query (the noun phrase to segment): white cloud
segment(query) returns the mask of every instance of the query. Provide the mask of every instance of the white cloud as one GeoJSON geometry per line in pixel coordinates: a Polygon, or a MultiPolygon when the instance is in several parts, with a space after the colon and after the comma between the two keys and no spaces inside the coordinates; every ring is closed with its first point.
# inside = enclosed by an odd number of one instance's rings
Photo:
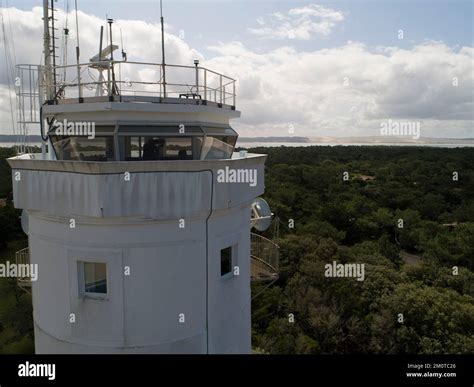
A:
{"type": "Polygon", "coordinates": [[[472,69],[474,49],[466,47],[455,49],[438,42],[427,42],[409,49],[391,48],[372,50],[360,43],[350,41],[344,46],[308,52],[298,52],[288,47],[257,54],[240,43],[222,44],[211,48],[219,55],[208,63],[230,74],[236,74],[239,81],[237,104],[244,113],[238,125],[244,135],[288,135],[288,126],[293,125],[296,135],[322,136],[327,135],[347,136],[360,135],[377,135],[382,120],[395,119],[417,120],[421,122],[422,136],[474,136],[473,119],[474,104],[472,90],[474,83],[472,69]],[[453,85],[454,78],[458,78],[458,86],[453,85]]]}
{"type": "Polygon", "coordinates": [[[259,26],[256,28],[249,28],[248,31],[261,38],[268,39],[285,39],[308,40],[316,36],[325,36],[329,35],[338,22],[342,22],[345,18],[342,13],[326,7],[315,4],[305,6],[291,9],[285,14],[278,12],[271,14],[266,18],[257,18],[256,22],[259,26]]]}
{"type": "MultiPolygon", "coordinates": [[[[473,118],[474,105],[472,92],[474,84],[472,69],[474,51],[472,47],[452,48],[441,42],[425,42],[409,49],[394,47],[378,47],[373,49],[357,42],[349,42],[343,46],[312,51],[300,52],[290,47],[282,47],[264,52],[255,52],[241,42],[220,43],[211,48],[216,55],[208,59],[169,31],[166,35],[167,63],[192,65],[193,59],[198,58],[204,66],[237,79],[237,108],[242,111],[242,118],[233,123],[242,136],[287,135],[289,126],[295,127],[295,135],[310,136],[340,136],[373,135],[379,132],[381,122],[388,120],[416,120],[421,122],[421,135],[443,137],[474,137],[473,118]],[[453,86],[453,78],[458,78],[458,86],[453,86]],[[343,86],[346,79],[349,86],[343,86]]],[[[122,28],[125,46],[131,61],[161,62],[159,25],[135,21],[119,20],[115,30],[122,28]]],[[[11,10],[12,25],[15,34],[18,63],[37,63],[41,55],[41,10],[37,8],[30,12],[11,10]]],[[[94,16],[80,13],[82,58],[86,61],[98,51],[98,27],[105,22],[94,16]]],[[[5,88],[0,85],[0,132],[11,133],[5,88]]],[[[145,69],[130,74],[134,77],[155,78],[157,74],[145,69]]],[[[75,44],[71,39],[70,63],[74,63],[73,49],[75,44]]]]}
{"type": "MultiPolygon", "coordinates": [[[[25,64],[40,64],[42,60],[43,36],[42,7],[35,7],[30,11],[25,11],[14,8],[8,8],[8,20],[7,36],[11,40],[9,30],[10,24],[14,40],[17,63],[25,64]]],[[[120,29],[122,31],[124,45],[129,61],[161,63],[161,30],[159,24],[152,24],[134,20],[117,20],[114,26],[114,44],[120,45],[120,29]]],[[[80,29],[81,63],[85,63],[98,52],[99,48],[100,25],[107,26],[105,20],[79,11],[78,15],[80,29]]],[[[203,60],[203,56],[176,35],[165,32],[167,63],[193,65],[193,59],[203,60]]],[[[12,133],[11,122],[9,115],[3,114],[4,110],[9,107],[6,76],[5,62],[3,57],[0,61],[0,103],[2,104],[0,120],[0,133],[12,133]]],[[[154,71],[143,67],[135,68],[124,66],[122,72],[123,79],[128,78],[135,80],[145,80],[145,75],[150,79],[159,77],[157,67],[154,71]]],[[[76,63],[75,53],[76,39],[75,15],[71,12],[69,16],[69,27],[70,31],[68,47],[68,64],[72,65],[76,63]]],[[[58,29],[57,35],[61,36],[66,16],[64,12],[58,11],[55,16],[59,20],[55,23],[58,29]]],[[[90,73],[96,76],[95,69],[83,74],[83,82],[85,82],[90,73]]],[[[76,70],[73,68],[68,70],[68,79],[73,80],[69,77],[75,77],[76,70]]],[[[4,54],[5,50],[3,36],[0,40],[0,52],[4,54]]],[[[117,50],[115,54],[115,59],[120,59],[121,55],[117,50]]],[[[189,72],[188,78],[193,79],[194,73],[189,72]]],[[[104,47],[108,45],[104,35],[104,47]]],[[[61,57],[59,49],[56,54],[61,57]]],[[[62,64],[59,58],[57,64],[62,64]]]]}
{"type": "MultiPolygon", "coordinates": [[[[135,61],[161,62],[161,31],[159,25],[135,20],[117,20],[114,25],[114,44],[120,45],[120,29],[122,31],[125,50],[131,54],[131,59],[135,61]]],[[[35,7],[30,11],[24,11],[13,8],[8,9],[10,17],[16,50],[18,63],[28,63],[39,64],[42,54],[42,40],[43,30],[42,13],[42,7],[35,7]]],[[[106,33],[109,29],[104,19],[79,11],[80,40],[81,50],[81,63],[87,62],[91,57],[97,54],[99,47],[100,26],[104,24],[106,33]]],[[[178,63],[192,65],[194,59],[202,58],[198,51],[193,49],[183,40],[176,35],[166,32],[165,37],[167,49],[167,60],[172,63],[178,63]]],[[[75,15],[71,12],[69,16],[69,40],[68,61],[70,65],[75,63],[76,30],[75,23],[75,15]]],[[[60,9],[55,15],[58,20],[56,24],[58,37],[62,34],[62,30],[66,15],[60,9]]],[[[0,42],[0,49],[4,51],[3,38],[0,42]]],[[[108,44],[104,33],[104,47],[108,44]]]]}
{"type": "MultiPolygon", "coordinates": [[[[11,94],[7,86],[0,84],[0,111],[1,123],[4,123],[10,127],[12,126],[12,115],[10,107],[10,103],[9,98],[11,94]]],[[[14,116],[14,120],[16,120],[16,112],[13,112],[14,116]]],[[[7,134],[13,134],[10,130],[7,134]]]]}

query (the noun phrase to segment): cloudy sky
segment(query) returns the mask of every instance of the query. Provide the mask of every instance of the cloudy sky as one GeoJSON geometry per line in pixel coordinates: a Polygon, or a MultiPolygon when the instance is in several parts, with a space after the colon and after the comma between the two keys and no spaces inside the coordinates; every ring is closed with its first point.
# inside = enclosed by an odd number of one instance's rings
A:
{"type": "MultiPolygon", "coordinates": [[[[237,108],[242,111],[242,118],[233,123],[242,136],[295,135],[302,136],[354,136],[379,135],[382,121],[420,122],[422,137],[474,137],[473,2],[469,0],[391,0],[314,2],[310,1],[240,1],[164,0],[167,63],[192,65],[194,59],[200,59],[202,65],[238,79],[237,108]]],[[[160,61],[159,1],[78,0],[82,59],[87,59],[97,53],[98,32],[107,15],[117,20],[114,28],[122,30],[124,45],[130,61],[160,61]]],[[[41,58],[42,28],[40,1],[22,0],[2,0],[2,11],[8,43],[15,37],[9,53],[18,63],[39,63],[41,58]]],[[[11,133],[3,30],[1,35],[0,82],[0,133],[11,133]]],[[[64,11],[68,3],[73,10],[74,0],[57,0],[60,32],[66,19],[64,11]]],[[[75,16],[70,12],[69,27],[75,30],[75,16]]],[[[70,40],[70,62],[73,58],[74,40],[70,40]]]]}

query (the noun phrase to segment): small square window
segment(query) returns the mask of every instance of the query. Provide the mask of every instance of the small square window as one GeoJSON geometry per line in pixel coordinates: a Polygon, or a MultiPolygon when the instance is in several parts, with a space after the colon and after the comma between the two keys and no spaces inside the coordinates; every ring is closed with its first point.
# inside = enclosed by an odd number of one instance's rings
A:
{"type": "Polygon", "coordinates": [[[84,293],[107,294],[107,267],[106,263],[83,262],[84,286],[84,293]]]}
{"type": "Polygon", "coordinates": [[[221,276],[228,274],[232,271],[232,247],[228,247],[226,248],[221,250],[221,276]]]}

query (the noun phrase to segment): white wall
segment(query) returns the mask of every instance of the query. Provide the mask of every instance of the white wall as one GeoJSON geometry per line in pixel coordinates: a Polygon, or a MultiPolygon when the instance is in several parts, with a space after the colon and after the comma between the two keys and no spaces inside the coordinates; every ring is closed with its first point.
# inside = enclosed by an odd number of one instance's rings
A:
{"type": "Polygon", "coordinates": [[[209,349],[209,353],[250,353],[249,203],[232,210],[217,211],[209,221],[208,297],[208,318],[206,322],[206,250],[205,219],[186,220],[185,229],[180,229],[177,222],[155,222],[148,220],[125,220],[122,226],[107,221],[94,219],[92,224],[85,224],[85,218],[74,231],[61,218],[45,217],[39,212],[30,212],[30,238],[31,262],[39,264],[39,279],[33,286],[36,353],[206,353],[209,349]],[[77,261],[106,262],[108,273],[108,294],[104,300],[82,298],[79,292],[77,261]],[[220,271],[220,249],[237,244],[238,256],[233,264],[239,267],[240,275],[222,279],[220,271]],[[75,313],[76,323],[69,323],[70,313],[75,313]],[[124,276],[124,269],[130,266],[130,276],[124,276]],[[185,317],[185,323],[178,322],[181,312],[185,317]],[[209,342],[205,339],[208,326],[209,342]]]}
{"type": "Polygon", "coordinates": [[[255,155],[250,158],[166,164],[158,163],[80,163],[10,159],[14,172],[21,171],[21,181],[14,181],[15,206],[28,210],[30,215],[29,238],[31,262],[39,265],[39,279],[32,286],[35,329],[36,353],[250,353],[250,205],[253,199],[264,191],[264,156],[255,155]],[[109,292],[104,299],[85,299],[79,294],[78,261],[107,262],[109,292]],[[217,183],[208,169],[226,168],[255,168],[258,172],[258,184],[252,187],[247,184],[217,183]],[[220,250],[237,244],[237,256],[233,266],[239,266],[239,275],[221,278],[220,267],[220,250]],[[123,183],[121,172],[133,166],[133,182],[123,183]],[[185,219],[185,229],[179,228],[179,218],[185,219]],[[70,218],[76,220],[76,228],[70,229],[70,218]],[[130,276],[123,275],[125,266],[130,267],[130,276]],[[178,322],[181,312],[185,318],[185,323],[178,322]],[[189,173],[176,172],[187,166],[189,173]],[[70,313],[75,315],[75,323],[70,322],[70,313]],[[206,242],[206,221],[208,234],[208,246],[206,242]]]}
{"type": "Polygon", "coordinates": [[[250,268],[250,202],[232,211],[226,212],[223,216],[213,217],[209,224],[209,235],[211,236],[209,246],[209,345],[210,353],[250,353],[251,347],[250,268]],[[220,256],[220,250],[230,246],[237,246],[237,256],[233,263],[233,267],[238,266],[239,275],[221,277],[220,256]]]}
{"type": "MultiPolygon", "coordinates": [[[[144,222],[122,226],[102,224],[86,225],[82,223],[73,231],[63,222],[43,219],[39,213],[30,213],[30,234],[31,262],[39,265],[39,279],[33,285],[33,299],[34,317],[39,333],[35,336],[37,353],[69,352],[66,343],[75,344],[69,348],[84,346],[81,351],[120,352],[127,348],[133,352],[135,347],[148,347],[148,351],[161,351],[160,345],[194,337],[205,336],[206,293],[205,288],[205,233],[204,220],[187,221],[185,229],[179,229],[176,222],[144,222]],[[77,261],[107,262],[108,293],[105,299],[94,299],[84,298],[79,294],[77,261]],[[179,323],[178,319],[180,312],[185,314],[185,324],[179,323]],[[123,275],[125,266],[130,266],[130,276],[123,275]],[[74,313],[76,317],[75,324],[69,321],[70,313],[74,313]],[[50,340],[44,337],[50,335],[50,340]]],[[[205,340],[201,337],[199,347],[191,339],[192,351],[205,352],[203,345],[205,340]]]]}

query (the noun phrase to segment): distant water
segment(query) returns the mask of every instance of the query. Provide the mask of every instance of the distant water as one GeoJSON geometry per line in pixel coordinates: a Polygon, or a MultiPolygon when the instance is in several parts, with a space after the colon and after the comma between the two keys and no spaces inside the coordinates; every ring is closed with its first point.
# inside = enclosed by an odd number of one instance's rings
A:
{"type": "Polygon", "coordinates": [[[474,147],[474,143],[460,144],[436,144],[422,143],[418,144],[408,143],[331,143],[327,142],[323,143],[306,143],[300,142],[296,143],[288,142],[240,142],[238,141],[236,146],[244,148],[269,147],[278,147],[282,146],[289,147],[297,147],[320,146],[411,146],[433,147],[446,148],[451,148],[474,147]]]}
{"type": "MultiPolygon", "coordinates": [[[[289,147],[297,147],[320,146],[411,146],[434,147],[447,148],[470,147],[474,147],[474,143],[458,144],[427,144],[419,143],[421,144],[405,143],[328,143],[324,143],[284,142],[240,142],[238,141],[236,146],[244,148],[269,147],[278,147],[282,146],[289,147]]],[[[15,143],[4,143],[0,142],[0,147],[13,147],[15,143]]],[[[41,147],[41,143],[31,143],[30,146],[34,146],[41,147]]]]}
{"type": "MultiPolygon", "coordinates": [[[[9,148],[14,146],[18,144],[16,144],[12,142],[4,143],[6,142],[0,142],[0,148],[4,148],[5,147],[9,148]]],[[[29,146],[34,147],[34,146],[41,147],[41,143],[39,142],[37,143],[30,143],[29,146]]]]}

